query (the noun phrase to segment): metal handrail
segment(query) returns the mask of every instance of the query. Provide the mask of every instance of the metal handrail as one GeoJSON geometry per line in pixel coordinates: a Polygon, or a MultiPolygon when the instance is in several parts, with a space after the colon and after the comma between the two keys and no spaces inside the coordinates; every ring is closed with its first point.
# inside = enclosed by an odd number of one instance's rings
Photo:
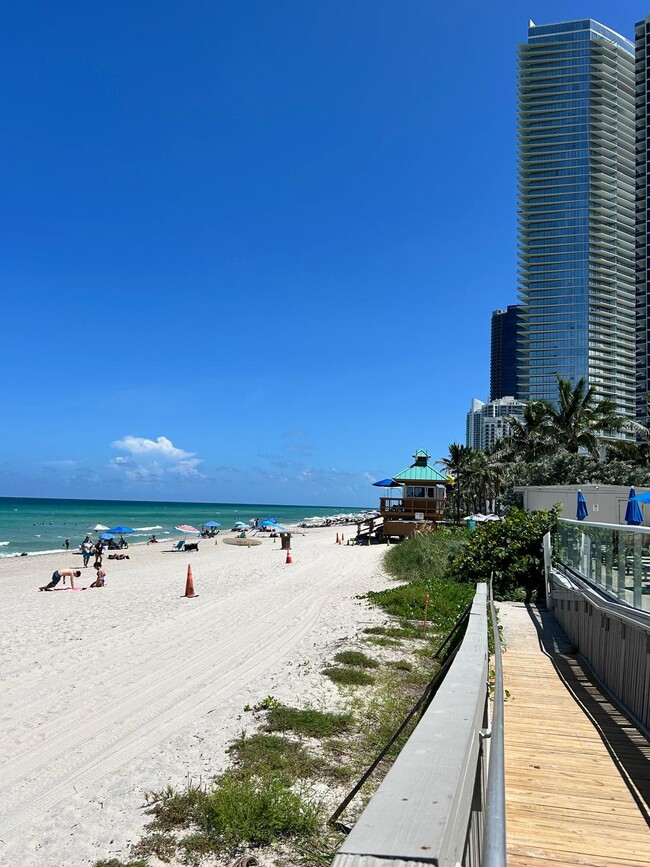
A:
{"type": "Polygon", "coordinates": [[[638,525],[614,524],[589,521],[581,521],[576,519],[560,518],[558,520],[559,523],[575,525],[584,528],[599,528],[616,530],[621,532],[638,533],[647,535],[650,534],[650,527],[646,527],[638,525]]]}
{"type": "Polygon", "coordinates": [[[505,788],[504,725],[504,695],[501,646],[491,578],[489,588],[489,603],[493,634],[495,667],[495,681],[490,739],[490,749],[486,801],[482,864],[486,867],[506,867],[506,833],[505,788]]]}

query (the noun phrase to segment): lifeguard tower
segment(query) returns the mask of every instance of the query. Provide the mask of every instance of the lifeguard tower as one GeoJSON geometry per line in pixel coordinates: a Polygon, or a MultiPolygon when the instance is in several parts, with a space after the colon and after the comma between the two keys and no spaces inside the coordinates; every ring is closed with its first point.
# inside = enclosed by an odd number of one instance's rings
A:
{"type": "Polygon", "coordinates": [[[447,479],[443,474],[429,465],[430,454],[423,450],[417,450],[413,456],[414,462],[406,469],[392,477],[393,488],[400,487],[402,493],[380,498],[379,510],[383,521],[383,535],[387,537],[403,537],[411,535],[414,531],[429,526],[433,526],[444,519],[447,479]]]}

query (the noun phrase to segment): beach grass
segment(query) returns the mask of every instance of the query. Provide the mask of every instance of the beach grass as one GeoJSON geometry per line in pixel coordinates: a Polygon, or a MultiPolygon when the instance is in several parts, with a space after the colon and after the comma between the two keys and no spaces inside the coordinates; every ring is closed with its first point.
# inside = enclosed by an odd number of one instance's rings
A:
{"type": "Polygon", "coordinates": [[[375,678],[371,675],[357,668],[347,667],[338,668],[334,667],[328,667],[321,672],[326,676],[339,685],[370,685],[375,682],[375,678]]]}
{"type": "Polygon", "coordinates": [[[319,711],[312,708],[299,709],[281,705],[270,710],[267,719],[267,723],[269,731],[292,731],[297,734],[309,737],[320,738],[336,735],[349,730],[352,722],[351,714],[344,714],[319,711]]]}
{"type": "Polygon", "coordinates": [[[243,735],[227,750],[237,763],[232,774],[250,775],[277,774],[281,779],[291,782],[295,780],[316,776],[323,770],[326,763],[306,750],[300,743],[278,735],[259,733],[250,736],[243,735]]]}
{"type": "Polygon", "coordinates": [[[337,663],[348,666],[375,669],[379,668],[380,664],[376,659],[372,658],[361,652],[352,650],[338,652],[334,658],[337,663]]]}

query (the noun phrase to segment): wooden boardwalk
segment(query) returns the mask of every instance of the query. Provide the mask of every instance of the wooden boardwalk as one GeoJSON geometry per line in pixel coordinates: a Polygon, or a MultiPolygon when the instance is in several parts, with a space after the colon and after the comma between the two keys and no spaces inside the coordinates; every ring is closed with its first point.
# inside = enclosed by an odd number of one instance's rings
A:
{"type": "Polygon", "coordinates": [[[644,867],[650,866],[650,744],[613,705],[572,650],[551,613],[521,604],[498,603],[499,615],[506,647],[503,659],[505,694],[505,763],[508,867],[560,867],[564,865],[589,865],[593,867],[644,867]]]}

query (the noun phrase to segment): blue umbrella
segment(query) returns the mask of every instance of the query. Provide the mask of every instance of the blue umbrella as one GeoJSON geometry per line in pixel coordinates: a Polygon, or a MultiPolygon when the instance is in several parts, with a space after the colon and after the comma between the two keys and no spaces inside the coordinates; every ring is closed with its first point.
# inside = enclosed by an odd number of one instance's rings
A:
{"type": "Polygon", "coordinates": [[[115,537],[113,535],[107,532],[106,533],[102,533],[99,537],[100,539],[105,540],[111,540],[115,537]]]}
{"type": "Polygon", "coordinates": [[[635,496],[634,499],[637,503],[646,503],[650,502],[650,491],[635,496]]]}
{"type": "Polygon", "coordinates": [[[258,526],[263,527],[277,527],[279,526],[276,521],[275,519],[268,519],[261,521],[258,526]]]}
{"type": "Polygon", "coordinates": [[[212,521],[205,522],[202,526],[205,527],[222,527],[221,523],[212,520],[212,521]]]}
{"type": "Polygon", "coordinates": [[[634,486],[632,486],[629,493],[625,516],[625,522],[629,525],[639,525],[643,523],[643,515],[639,503],[638,498],[636,498],[634,486]]]}
{"type": "Polygon", "coordinates": [[[584,520],[588,515],[588,510],[586,501],[583,492],[580,490],[578,490],[577,497],[577,520],[584,520]]]}
{"type": "Polygon", "coordinates": [[[401,487],[400,484],[395,483],[393,479],[388,478],[372,483],[374,486],[391,488],[394,487],[401,487]]]}
{"type": "Polygon", "coordinates": [[[133,533],[136,531],[130,527],[122,526],[116,526],[118,527],[111,528],[108,532],[112,534],[116,534],[133,533]]]}

